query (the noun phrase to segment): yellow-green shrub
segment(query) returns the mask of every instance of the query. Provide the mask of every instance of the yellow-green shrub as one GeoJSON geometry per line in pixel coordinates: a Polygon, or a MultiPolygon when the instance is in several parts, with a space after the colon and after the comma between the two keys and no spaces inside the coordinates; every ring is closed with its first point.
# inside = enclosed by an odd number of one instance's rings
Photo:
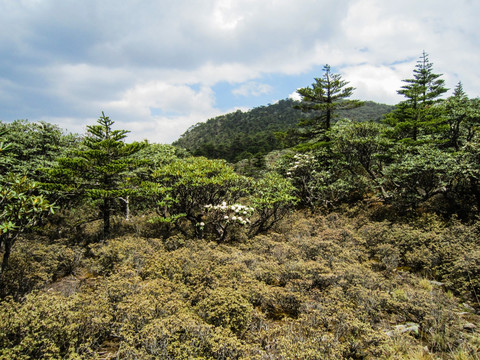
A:
{"type": "Polygon", "coordinates": [[[230,288],[219,287],[213,290],[203,299],[196,305],[196,311],[206,322],[217,327],[220,326],[230,330],[239,336],[243,334],[248,327],[252,316],[253,307],[241,292],[230,288]]]}

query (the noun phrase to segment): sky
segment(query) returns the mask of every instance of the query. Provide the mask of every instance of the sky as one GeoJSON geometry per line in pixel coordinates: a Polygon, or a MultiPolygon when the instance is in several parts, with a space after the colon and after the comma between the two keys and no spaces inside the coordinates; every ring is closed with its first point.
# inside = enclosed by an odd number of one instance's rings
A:
{"type": "Polygon", "coordinates": [[[351,98],[395,105],[403,99],[395,92],[403,85],[402,80],[411,78],[416,64],[423,51],[427,53],[435,73],[442,74],[450,93],[460,80],[469,97],[480,97],[480,38],[478,20],[480,0],[170,0],[0,0],[0,121],[7,122],[20,119],[53,123],[69,132],[84,134],[88,125],[94,125],[103,112],[115,122],[114,129],[130,130],[128,141],[148,140],[153,143],[172,143],[192,125],[225,113],[271,104],[294,95],[298,88],[311,86],[315,77],[322,77],[325,63],[356,89],[351,98]]]}

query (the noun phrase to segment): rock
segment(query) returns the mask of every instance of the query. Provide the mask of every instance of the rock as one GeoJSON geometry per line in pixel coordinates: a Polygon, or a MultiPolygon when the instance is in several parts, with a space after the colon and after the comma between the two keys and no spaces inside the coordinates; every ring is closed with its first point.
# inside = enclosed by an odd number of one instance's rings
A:
{"type": "Polygon", "coordinates": [[[412,332],[418,335],[419,329],[419,324],[413,323],[407,323],[404,325],[397,325],[395,329],[401,333],[412,332]]]}
{"type": "Polygon", "coordinates": [[[467,322],[469,323],[464,324],[463,329],[469,331],[473,331],[478,327],[475,324],[471,323],[467,322]]]}
{"type": "Polygon", "coordinates": [[[475,309],[466,303],[463,303],[462,306],[467,310],[470,312],[474,313],[475,311],[475,309]]]}
{"type": "Polygon", "coordinates": [[[393,331],[388,331],[387,330],[386,335],[390,337],[394,336],[396,334],[401,334],[409,332],[413,332],[416,335],[418,335],[420,325],[416,323],[410,322],[408,322],[408,323],[395,326],[393,331]]]}

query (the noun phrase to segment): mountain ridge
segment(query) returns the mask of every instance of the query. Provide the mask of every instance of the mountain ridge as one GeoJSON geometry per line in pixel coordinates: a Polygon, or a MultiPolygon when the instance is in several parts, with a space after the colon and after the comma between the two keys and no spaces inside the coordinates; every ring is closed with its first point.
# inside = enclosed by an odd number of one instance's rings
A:
{"type": "MultiPolygon", "coordinates": [[[[277,134],[295,129],[300,120],[305,119],[309,115],[293,107],[298,102],[292,99],[283,99],[274,104],[254,108],[245,112],[240,110],[215,117],[196,124],[189,128],[173,145],[184,148],[195,155],[210,158],[223,158],[230,162],[237,162],[243,159],[261,156],[271,151],[287,147],[277,134]]],[[[370,120],[379,121],[383,115],[391,111],[393,106],[367,101],[364,105],[356,109],[339,111],[339,118],[348,118],[354,121],[365,121],[370,120]]]]}

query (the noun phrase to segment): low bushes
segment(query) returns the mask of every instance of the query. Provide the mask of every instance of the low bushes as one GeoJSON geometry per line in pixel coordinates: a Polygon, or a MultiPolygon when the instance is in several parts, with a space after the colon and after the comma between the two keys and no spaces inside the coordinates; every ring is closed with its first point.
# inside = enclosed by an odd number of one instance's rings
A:
{"type": "MultiPolygon", "coordinates": [[[[477,358],[480,347],[476,326],[480,325],[478,317],[465,302],[476,306],[477,255],[476,228],[458,223],[442,224],[434,218],[425,218],[406,224],[369,221],[366,217],[348,218],[341,214],[307,216],[297,213],[278,224],[279,233],[273,231],[238,243],[222,243],[176,236],[167,239],[124,236],[90,246],[90,253],[73,263],[70,277],[55,280],[51,275],[35,291],[20,299],[5,298],[0,305],[0,359],[46,358],[61,359],[119,358],[230,359],[364,359],[385,358],[396,359],[420,357],[450,359],[477,358]],[[68,292],[60,284],[69,281],[74,285],[68,292]]],[[[51,254],[38,261],[47,273],[63,269],[61,245],[52,244],[51,254]],[[57,254],[55,266],[50,265],[54,250],[57,254]]]]}

